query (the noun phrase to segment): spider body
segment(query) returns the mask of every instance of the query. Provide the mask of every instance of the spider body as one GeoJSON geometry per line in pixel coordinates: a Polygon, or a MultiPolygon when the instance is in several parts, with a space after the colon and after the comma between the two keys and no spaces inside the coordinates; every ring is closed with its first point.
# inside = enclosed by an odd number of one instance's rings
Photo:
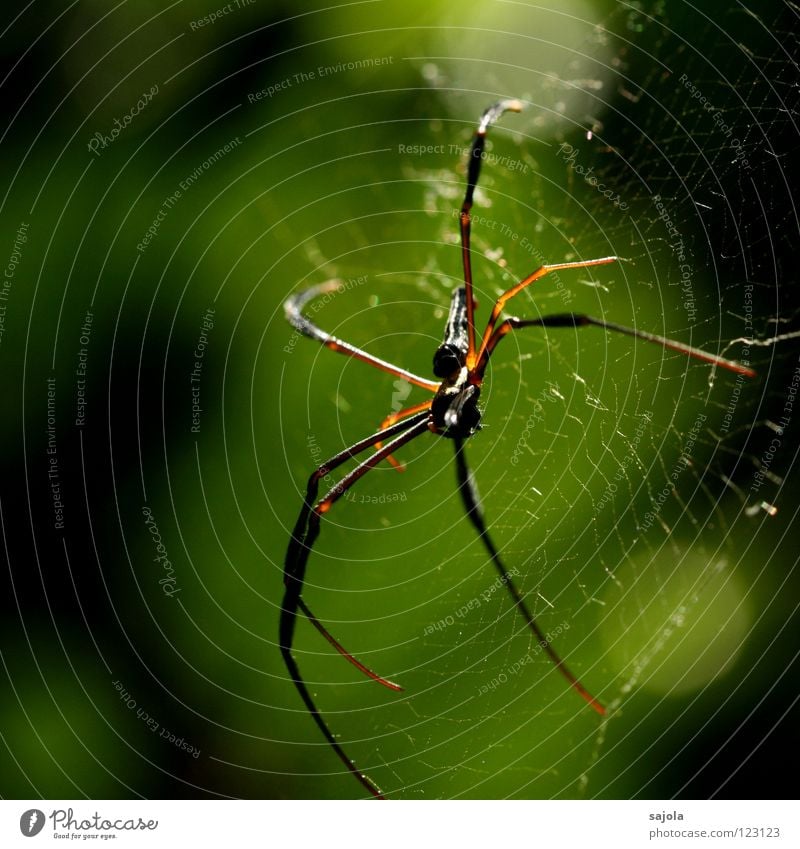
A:
{"type": "Polygon", "coordinates": [[[465,439],[474,434],[480,427],[481,412],[478,407],[480,392],[480,382],[466,365],[469,349],[467,294],[466,287],[458,287],[453,293],[442,345],[435,352],[433,360],[433,373],[443,379],[431,404],[430,431],[452,439],[465,439]]]}
{"type": "Polygon", "coordinates": [[[480,427],[481,413],[478,406],[480,387],[471,382],[469,370],[463,366],[455,375],[443,381],[432,402],[429,427],[432,432],[453,439],[465,439],[474,434],[480,427]]]}
{"type": "Polygon", "coordinates": [[[476,333],[471,264],[470,233],[474,189],[478,181],[487,130],[505,111],[521,111],[521,101],[505,100],[491,106],[482,114],[473,142],[467,166],[467,186],[459,220],[465,285],[453,291],[443,339],[432,360],[436,382],[387,362],[324,331],[302,312],[306,304],[316,297],[340,289],[339,281],[321,283],[286,299],[285,314],[295,330],[338,353],[350,356],[433,394],[428,400],[386,416],[378,431],[337,453],[314,471],[308,479],[303,504],[289,542],[284,569],[284,589],[279,632],[280,649],[289,674],[309,712],[336,755],[367,791],[380,799],[384,796],[376,784],[353,764],[321,714],[301,674],[292,649],[298,613],[302,613],[320,633],[346,659],[361,672],[387,688],[398,691],[403,688],[372,671],[347,651],[311,611],[302,596],[309,555],[320,533],[322,518],[358,480],[386,459],[402,471],[402,465],[392,456],[410,441],[429,432],[451,439],[455,449],[456,483],[467,515],[518,612],[536,641],[571,688],[600,716],[606,710],[572,673],[538,625],[522,593],[511,578],[488,531],[475,484],[466,459],[463,443],[480,428],[481,413],[478,404],[484,374],[492,353],[505,334],[531,327],[576,329],[592,326],[627,335],[749,377],[755,373],[745,366],[670,339],[582,314],[568,313],[526,319],[513,317],[499,321],[507,301],[551,271],[594,267],[619,261],[615,256],[541,266],[497,298],[481,338],[476,333]],[[334,470],[368,450],[373,450],[319,499],[319,482],[334,470]]]}
{"type": "Polygon", "coordinates": [[[448,378],[459,372],[466,362],[469,347],[466,287],[457,287],[451,297],[451,304],[445,330],[443,343],[437,350],[433,358],[433,372],[436,377],[443,378],[448,378]]]}

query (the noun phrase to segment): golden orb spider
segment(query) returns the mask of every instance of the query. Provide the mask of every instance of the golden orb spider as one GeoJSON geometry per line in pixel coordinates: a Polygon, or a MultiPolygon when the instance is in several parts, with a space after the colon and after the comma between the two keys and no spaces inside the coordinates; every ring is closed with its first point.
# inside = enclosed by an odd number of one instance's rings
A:
{"type": "Polygon", "coordinates": [[[458,486],[467,515],[479,535],[517,610],[570,687],[602,716],[606,710],[567,667],[538,626],[521,592],[517,589],[488,532],[464,449],[464,442],[479,429],[482,414],[478,404],[484,374],[490,358],[501,339],[510,332],[530,327],[576,328],[590,325],[643,340],[746,376],[755,376],[752,369],[677,341],[582,314],[564,313],[529,319],[511,317],[498,321],[507,302],[527,287],[550,272],[599,266],[619,261],[618,256],[541,266],[497,298],[482,335],[476,333],[470,246],[471,216],[474,192],[479,176],[488,128],[506,111],[520,112],[524,105],[520,100],[502,100],[483,111],[469,154],[466,191],[459,218],[464,285],[453,291],[442,343],[433,356],[433,373],[437,380],[421,377],[366,352],[322,330],[302,312],[313,298],[341,288],[339,281],[328,281],[291,296],[285,303],[286,318],[297,331],[339,353],[350,356],[430,392],[431,399],[387,416],[378,431],[346,448],[319,466],[309,478],[304,502],[293,531],[285,559],[284,591],[279,628],[280,650],[289,673],[305,705],[333,750],[366,790],[377,798],[385,798],[377,785],[354,765],[334,736],[311,696],[291,650],[299,610],[334,648],[365,675],[393,691],[403,690],[399,685],[378,675],[349,653],[311,611],[301,596],[310,552],[320,532],[322,518],[359,479],[385,459],[400,467],[393,454],[412,440],[428,432],[453,440],[458,486]],[[318,500],[319,482],[333,470],[371,448],[376,450],[347,474],[318,500]]]}

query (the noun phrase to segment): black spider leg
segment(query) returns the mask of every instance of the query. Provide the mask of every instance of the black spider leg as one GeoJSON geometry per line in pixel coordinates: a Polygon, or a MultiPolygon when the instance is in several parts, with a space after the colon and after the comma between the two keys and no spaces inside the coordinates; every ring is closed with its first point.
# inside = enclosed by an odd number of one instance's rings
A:
{"type": "Polygon", "coordinates": [[[460,232],[463,270],[466,292],[466,310],[468,343],[467,355],[470,360],[475,354],[475,325],[474,320],[475,304],[471,263],[471,211],[474,201],[474,194],[479,178],[488,128],[507,111],[519,112],[525,107],[521,101],[514,99],[500,101],[490,106],[483,112],[470,149],[467,171],[467,185],[460,213],[460,232]]]}
{"type": "MultiPolygon", "coordinates": [[[[303,506],[297,519],[286,556],[286,563],[284,573],[284,583],[288,587],[291,581],[292,565],[298,563],[303,555],[311,510],[319,490],[319,482],[328,475],[331,471],[374,445],[380,447],[380,440],[394,436],[414,426],[415,422],[423,420],[426,416],[421,414],[402,421],[360,440],[332,457],[316,469],[308,480],[303,506]]],[[[298,606],[314,626],[337,651],[366,675],[393,690],[403,690],[398,685],[386,680],[373,672],[342,647],[311,611],[306,603],[298,596],[298,606]]],[[[310,551],[313,539],[307,546],[310,551]]],[[[303,575],[299,581],[302,589],[303,575]]],[[[307,552],[304,560],[308,559],[307,552]]]]}
{"type": "Polygon", "coordinates": [[[503,563],[495,546],[487,530],[476,485],[465,455],[463,440],[455,439],[455,454],[458,486],[466,512],[488,552],[502,582],[508,590],[517,609],[535,636],[539,645],[547,654],[563,677],[568,681],[573,689],[600,715],[605,715],[605,707],[589,693],[556,652],[538,625],[519,590],[514,583],[510,574],[503,563]]]}
{"type": "Polygon", "coordinates": [[[379,675],[372,670],[347,651],[313,613],[301,597],[298,601],[298,607],[323,637],[349,662],[369,678],[396,692],[403,692],[403,687],[379,675]]]}
{"type": "MultiPolygon", "coordinates": [[[[358,770],[337,741],[317,707],[307,687],[292,653],[293,638],[308,557],[320,530],[320,519],[341,496],[365,474],[393,452],[428,430],[429,413],[424,412],[377,433],[341,453],[320,468],[325,469],[335,462],[337,466],[350,457],[385,438],[388,431],[407,430],[374,453],[341,479],[311,510],[307,502],[301,512],[301,519],[305,514],[307,521],[303,535],[294,534],[287,553],[285,568],[285,590],[282,604],[279,633],[280,649],[287,669],[302,699],[326,740],[345,766],[372,795],[384,799],[382,792],[370,778],[358,770]]],[[[309,491],[313,488],[310,480],[309,491]]]]}
{"type": "Polygon", "coordinates": [[[476,368],[477,374],[482,377],[492,352],[503,337],[511,331],[530,327],[565,328],[577,328],[589,326],[595,326],[610,332],[618,333],[658,345],[664,348],[747,377],[756,377],[756,371],[737,362],[686,344],[638,329],[625,326],[583,314],[572,313],[545,315],[534,319],[508,318],[495,328],[486,342],[484,353],[476,368]]]}
{"type": "Polygon", "coordinates": [[[410,428],[427,417],[428,412],[422,412],[416,415],[406,418],[380,430],[344,449],[320,465],[309,477],[304,502],[293,531],[286,557],[285,582],[288,582],[289,564],[297,561],[307,533],[310,513],[319,491],[319,481],[341,465],[369,448],[410,428]]]}

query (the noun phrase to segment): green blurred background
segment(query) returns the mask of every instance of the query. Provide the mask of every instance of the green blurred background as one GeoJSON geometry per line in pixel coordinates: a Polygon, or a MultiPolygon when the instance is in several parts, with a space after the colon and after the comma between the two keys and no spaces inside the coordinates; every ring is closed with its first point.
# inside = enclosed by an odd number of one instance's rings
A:
{"type": "Polygon", "coordinates": [[[284,551],[313,464],[373,431],[390,410],[424,399],[425,393],[292,334],[281,305],[289,293],[334,277],[348,284],[314,316],[327,330],[426,376],[460,272],[455,213],[463,195],[465,151],[482,108],[500,97],[520,97],[530,105],[494,128],[475,210],[475,270],[482,316],[495,296],[541,263],[618,254],[630,262],[546,279],[514,304],[516,315],[584,311],[750,361],[760,373],[752,382],[598,330],[518,334],[498,348],[484,391],[484,428],[467,446],[494,538],[557,648],[610,711],[604,722],[585,707],[538,651],[502,592],[456,496],[451,444],[427,435],[405,449],[406,473],[378,468],[329,514],[309,565],[306,599],[350,651],[406,688],[399,696],[362,679],[303,621],[296,636],[299,662],[329,723],[359,765],[394,798],[792,796],[774,764],[796,741],[797,588],[793,470],[797,439],[790,401],[798,366],[794,212],[797,78],[790,6],[775,1],[727,12],[675,2],[461,3],[380,0],[332,5],[95,2],[7,10],[3,31],[3,202],[0,218],[6,282],[0,356],[4,378],[2,517],[9,580],[0,627],[5,672],[0,790],[5,797],[148,797],[349,798],[364,795],[322,739],[289,680],[276,646],[284,551]],[[603,196],[584,176],[596,175],[615,197],[603,196]]]}

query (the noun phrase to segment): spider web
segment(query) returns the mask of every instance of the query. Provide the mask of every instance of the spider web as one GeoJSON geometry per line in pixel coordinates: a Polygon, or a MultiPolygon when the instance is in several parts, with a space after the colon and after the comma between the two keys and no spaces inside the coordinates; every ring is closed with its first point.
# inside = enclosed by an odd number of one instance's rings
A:
{"type": "MultiPolygon", "coordinates": [[[[539,796],[712,794],[731,780],[705,751],[715,740],[697,740],[698,704],[737,696],[736,676],[748,668],[747,638],[757,643],[765,602],[748,584],[764,567],[752,538],[794,507],[783,481],[793,459],[787,391],[796,362],[796,315],[788,289],[793,276],[788,247],[796,225],[790,189],[797,93],[792,7],[773,6],[774,20],[741,6],[716,19],[688,6],[667,11],[665,4],[621,4],[563,63],[563,71],[515,81],[533,105],[522,118],[507,115],[493,131],[474,212],[475,276],[483,315],[494,297],[542,263],[616,254],[628,261],[599,270],[554,274],[517,298],[510,311],[523,317],[577,310],[665,336],[747,363],[760,372],[757,381],[594,329],[518,333],[498,347],[484,394],[484,429],[467,446],[493,537],[554,645],[610,710],[602,722],[571,692],[513,611],[452,491],[452,469],[444,446],[409,447],[410,472],[396,485],[376,475],[352,496],[364,503],[401,490],[417,505],[408,515],[383,521],[400,527],[372,557],[389,560],[391,574],[418,562],[426,565],[393,588],[425,583],[426,601],[417,595],[401,608],[408,624],[394,651],[411,694],[365,758],[410,794],[539,796]],[[608,765],[608,753],[625,752],[631,727],[651,738],[622,769],[608,765]],[[440,520],[423,546],[412,527],[433,514],[440,520]],[[675,750],[693,766],[675,770],[675,750]],[[689,726],[696,746],[682,739],[689,726]]],[[[418,274],[385,249],[373,262],[399,270],[381,275],[381,297],[364,293],[374,341],[413,325],[417,338],[400,337],[393,358],[408,365],[422,335],[435,341],[457,273],[455,214],[462,196],[463,173],[425,167],[424,158],[410,156],[403,176],[421,186],[424,207],[439,237],[418,274]],[[431,326],[419,318],[421,302],[433,306],[431,326]]],[[[452,59],[422,56],[418,67],[434,90],[481,90],[449,98],[452,116],[420,128],[416,140],[450,151],[468,145],[470,105],[516,92],[488,60],[500,42],[486,34],[465,44],[488,62],[473,79],[452,59]]],[[[377,236],[358,225],[352,231],[358,242],[375,244],[377,236]]],[[[397,382],[391,408],[406,396],[397,382]]]]}
{"type": "Polygon", "coordinates": [[[364,793],[319,734],[283,666],[277,641],[285,553],[311,468],[376,429],[386,414],[422,400],[425,392],[292,334],[281,308],[288,294],[335,277],[343,286],[308,307],[323,328],[426,377],[462,270],[457,228],[466,153],[480,111],[500,97],[522,98],[528,107],[493,126],[473,212],[474,272],[482,321],[499,293],[541,264],[619,255],[617,264],[546,276],[508,306],[520,317],[580,311],[749,363],[754,380],[597,327],[520,331],[497,347],[482,389],[483,427],[465,446],[492,537],[552,645],[609,712],[601,719],[574,693],[516,614],[459,502],[451,442],[425,434],[400,452],[405,474],[384,464],[364,477],[328,514],[309,561],[303,598],[350,651],[406,690],[397,695],[362,677],[301,620],[294,647],[310,690],[348,755],[392,797],[784,796],[774,764],[795,741],[797,620],[795,449],[799,318],[796,292],[797,8],[775,0],[705,10],[684,2],[483,2],[328,0],[282,14],[279,4],[229,4],[223,16],[185,4],[40,3],[12,16],[3,32],[6,175],[6,268],[0,332],[10,415],[3,418],[8,454],[1,509],[13,593],[5,593],[5,797],[356,797],[364,793]]]}

